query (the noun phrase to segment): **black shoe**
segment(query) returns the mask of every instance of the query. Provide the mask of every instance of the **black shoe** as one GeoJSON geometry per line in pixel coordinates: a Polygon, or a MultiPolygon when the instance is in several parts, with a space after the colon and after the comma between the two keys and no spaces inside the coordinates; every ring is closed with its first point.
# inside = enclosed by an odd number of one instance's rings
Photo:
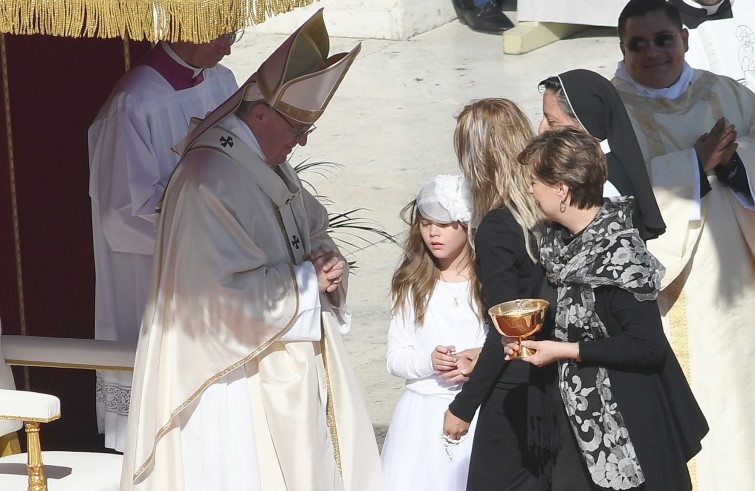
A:
{"type": "Polygon", "coordinates": [[[454,5],[459,21],[474,30],[479,32],[499,34],[515,26],[506,15],[502,13],[500,5],[496,1],[492,1],[481,6],[467,9],[459,6],[458,0],[453,0],[454,5]]]}

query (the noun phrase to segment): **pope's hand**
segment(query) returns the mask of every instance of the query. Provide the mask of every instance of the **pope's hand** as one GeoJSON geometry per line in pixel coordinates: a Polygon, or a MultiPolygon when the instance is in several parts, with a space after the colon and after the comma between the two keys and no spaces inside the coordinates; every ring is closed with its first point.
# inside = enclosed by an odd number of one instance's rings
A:
{"type": "Polygon", "coordinates": [[[346,266],[346,262],[337,251],[327,251],[319,247],[318,249],[305,256],[305,259],[312,262],[316,271],[318,280],[318,287],[320,292],[332,292],[337,289],[342,280],[344,272],[346,266]]]}

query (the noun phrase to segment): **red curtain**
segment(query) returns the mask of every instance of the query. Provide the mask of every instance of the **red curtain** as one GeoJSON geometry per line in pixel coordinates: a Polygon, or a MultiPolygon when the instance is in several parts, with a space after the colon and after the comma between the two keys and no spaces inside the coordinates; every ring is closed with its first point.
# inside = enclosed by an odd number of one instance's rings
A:
{"type": "MultiPolygon", "coordinates": [[[[4,333],[66,337],[92,338],[94,333],[94,269],[92,247],[90,200],[88,196],[88,168],[87,129],[115,83],[125,70],[125,56],[132,63],[151,47],[145,42],[129,42],[127,49],[122,39],[75,39],[36,35],[30,36],[5,35],[6,54],[2,61],[8,95],[3,90],[0,135],[0,315],[4,333]],[[12,192],[15,188],[15,207],[12,192]],[[11,145],[8,136],[9,122],[11,145]],[[16,237],[20,246],[17,252],[16,237]]],[[[97,436],[94,406],[94,372],[82,370],[28,368],[29,389],[56,394],[61,398],[61,419],[44,427],[44,449],[102,449],[101,437],[97,436]]],[[[25,372],[17,367],[14,371],[17,388],[26,388],[25,372]]]]}

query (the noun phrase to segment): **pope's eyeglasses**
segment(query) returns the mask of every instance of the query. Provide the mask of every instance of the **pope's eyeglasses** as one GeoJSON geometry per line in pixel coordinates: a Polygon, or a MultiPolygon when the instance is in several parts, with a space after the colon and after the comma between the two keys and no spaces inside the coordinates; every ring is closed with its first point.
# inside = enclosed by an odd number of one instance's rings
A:
{"type": "Polygon", "coordinates": [[[269,106],[281,119],[287,123],[290,128],[295,139],[298,140],[305,136],[309,136],[317,128],[314,124],[306,129],[298,129],[281,113],[277,110],[271,106],[269,106]]]}
{"type": "Polygon", "coordinates": [[[672,47],[675,44],[677,35],[673,33],[658,33],[650,40],[640,37],[631,38],[627,43],[620,43],[623,45],[630,51],[635,52],[643,51],[649,48],[651,43],[660,49],[672,47]]]}

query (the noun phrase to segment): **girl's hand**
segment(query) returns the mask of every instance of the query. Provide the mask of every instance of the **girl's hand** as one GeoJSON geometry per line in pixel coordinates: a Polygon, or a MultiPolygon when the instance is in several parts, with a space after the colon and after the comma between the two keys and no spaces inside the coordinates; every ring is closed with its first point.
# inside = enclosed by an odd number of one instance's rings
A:
{"type": "MultiPolygon", "coordinates": [[[[576,359],[579,361],[579,343],[552,341],[534,341],[528,340],[522,341],[521,346],[536,350],[535,354],[519,359],[539,367],[547,365],[555,361],[563,359],[576,359]]],[[[506,360],[511,360],[513,355],[518,349],[518,343],[509,343],[504,348],[506,360]]]]}
{"type": "Polygon", "coordinates": [[[476,364],[480,354],[481,348],[472,348],[456,353],[456,369],[441,374],[441,378],[452,383],[466,382],[468,379],[476,364]]]}
{"type": "Polygon", "coordinates": [[[431,354],[431,360],[433,369],[438,373],[442,374],[442,373],[457,369],[457,358],[455,355],[455,346],[440,346],[439,344],[431,354]]]}

